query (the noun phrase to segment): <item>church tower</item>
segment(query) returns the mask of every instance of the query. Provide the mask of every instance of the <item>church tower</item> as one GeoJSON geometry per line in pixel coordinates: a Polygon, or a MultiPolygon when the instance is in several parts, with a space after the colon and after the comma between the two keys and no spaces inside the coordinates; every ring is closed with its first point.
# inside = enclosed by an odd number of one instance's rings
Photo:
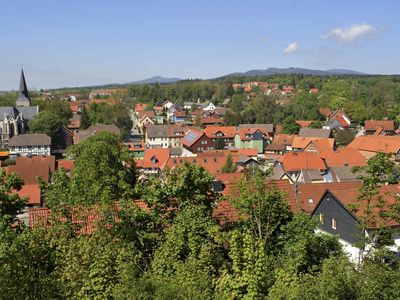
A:
{"type": "Polygon", "coordinates": [[[26,83],[23,68],[21,71],[20,85],[19,88],[19,93],[18,97],[16,101],[16,105],[17,107],[24,106],[22,107],[27,107],[31,106],[31,101],[28,94],[28,91],[26,83]]]}

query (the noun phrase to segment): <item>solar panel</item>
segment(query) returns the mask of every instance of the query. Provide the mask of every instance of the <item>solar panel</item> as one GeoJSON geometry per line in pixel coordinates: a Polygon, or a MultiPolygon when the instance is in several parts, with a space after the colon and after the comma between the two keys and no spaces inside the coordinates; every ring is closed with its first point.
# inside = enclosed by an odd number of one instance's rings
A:
{"type": "Polygon", "coordinates": [[[197,137],[197,134],[193,133],[189,133],[186,137],[185,139],[189,142],[193,142],[197,137]]]}

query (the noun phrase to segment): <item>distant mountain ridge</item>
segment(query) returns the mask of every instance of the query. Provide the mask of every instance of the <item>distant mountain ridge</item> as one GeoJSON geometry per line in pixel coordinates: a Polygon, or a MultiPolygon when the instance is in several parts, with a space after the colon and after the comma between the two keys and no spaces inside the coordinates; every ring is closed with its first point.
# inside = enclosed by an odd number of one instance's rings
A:
{"type": "Polygon", "coordinates": [[[135,81],[124,83],[127,84],[146,84],[163,83],[172,83],[177,82],[182,80],[183,79],[173,77],[171,78],[159,76],[156,76],[142,80],[135,81]]]}
{"type": "Polygon", "coordinates": [[[318,70],[309,69],[303,68],[291,67],[289,68],[277,68],[259,69],[251,70],[244,72],[237,72],[228,74],[224,76],[218,77],[221,78],[227,77],[248,76],[270,76],[274,75],[295,74],[313,75],[320,76],[346,75],[368,75],[368,74],[356,71],[343,69],[318,70]]]}

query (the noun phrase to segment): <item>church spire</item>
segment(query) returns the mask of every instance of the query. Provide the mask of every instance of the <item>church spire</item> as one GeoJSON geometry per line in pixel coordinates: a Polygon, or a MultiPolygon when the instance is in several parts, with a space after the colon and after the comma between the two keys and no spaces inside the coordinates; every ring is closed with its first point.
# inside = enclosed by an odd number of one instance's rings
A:
{"type": "Polygon", "coordinates": [[[31,101],[29,97],[28,91],[26,83],[23,69],[21,69],[21,74],[19,90],[19,94],[18,98],[16,102],[16,106],[31,106],[31,101]]]}

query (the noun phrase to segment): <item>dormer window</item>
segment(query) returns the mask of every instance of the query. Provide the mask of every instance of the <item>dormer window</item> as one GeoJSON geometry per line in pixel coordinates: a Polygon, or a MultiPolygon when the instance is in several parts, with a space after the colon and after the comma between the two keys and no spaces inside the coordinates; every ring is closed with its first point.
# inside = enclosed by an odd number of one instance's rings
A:
{"type": "Polygon", "coordinates": [[[307,201],[308,204],[313,204],[314,202],[312,198],[308,198],[307,201]]]}
{"type": "Polygon", "coordinates": [[[158,163],[159,161],[154,155],[151,159],[151,163],[154,164],[158,163]]]}

